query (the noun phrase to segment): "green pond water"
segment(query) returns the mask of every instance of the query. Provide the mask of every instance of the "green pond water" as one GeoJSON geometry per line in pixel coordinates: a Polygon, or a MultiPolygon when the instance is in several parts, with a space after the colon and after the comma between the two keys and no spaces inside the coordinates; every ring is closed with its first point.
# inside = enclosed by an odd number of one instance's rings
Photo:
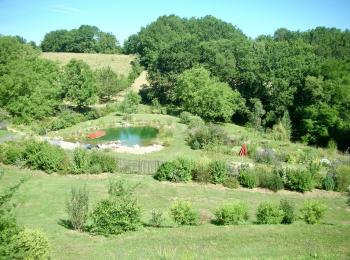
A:
{"type": "Polygon", "coordinates": [[[150,127],[121,127],[119,128],[114,128],[104,129],[106,135],[102,137],[94,139],[94,143],[97,143],[120,140],[123,145],[132,146],[134,145],[145,146],[152,144],[153,139],[158,135],[158,129],[150,127]]]}

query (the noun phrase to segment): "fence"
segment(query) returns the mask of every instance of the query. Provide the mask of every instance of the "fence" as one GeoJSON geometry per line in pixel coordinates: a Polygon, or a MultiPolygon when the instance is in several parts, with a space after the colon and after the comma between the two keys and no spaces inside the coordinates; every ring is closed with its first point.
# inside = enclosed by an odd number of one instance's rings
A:
{"type": "Polygon", "coordinates": [[[135,160],[118,158],[117,160],[119,171],[125,173],[131,173],[147,175],[153,175],[157,170],[165,161],[159,160],[135,160]]]}

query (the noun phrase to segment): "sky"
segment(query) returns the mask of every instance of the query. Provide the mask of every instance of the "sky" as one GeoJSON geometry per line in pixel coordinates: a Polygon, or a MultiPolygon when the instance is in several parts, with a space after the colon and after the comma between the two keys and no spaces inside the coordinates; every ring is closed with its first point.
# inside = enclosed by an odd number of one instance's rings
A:
{"type": "Polygon", "coordinates": [[[282,27],[292,30],[307,30],[319,26],[334,27],[342,29],[350,29],[350,0],[210,0],[123,0],[100,0],[96,1],[88,0],[63,1],[53,0],[0,0],[0,34],[7,35],[20,35],[29,41],[32,40],[39,44],[47,32],[58,29],[70,29],[77,28],[83,24],[95,25],[103,31],[113,33],[122,44],[129,35],[137,33],[140,29],[163,15],[175,14],[181,17],[202,17],[206,15],[211,15],[237,26],[248,36],[254,38],[262,34],[273,34],[275,30],[282,27]]]}

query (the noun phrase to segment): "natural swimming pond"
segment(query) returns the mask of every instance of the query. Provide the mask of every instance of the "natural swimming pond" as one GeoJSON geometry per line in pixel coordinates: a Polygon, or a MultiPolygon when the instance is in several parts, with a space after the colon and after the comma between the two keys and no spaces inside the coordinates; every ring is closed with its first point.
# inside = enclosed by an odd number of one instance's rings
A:
{"type": "Polygon", "coordinates": [[[103,129],[106,133],[105,135],[99,138],[94,139],[92,143],[97,143],[113,141],[121,141],[122,144],[130,147],[136,145],[142,146],[146,146],[152,144],[153,139],[157,137],[158,129],[151,127],[118,127],[120,128],[115,128],[103,129]]]}

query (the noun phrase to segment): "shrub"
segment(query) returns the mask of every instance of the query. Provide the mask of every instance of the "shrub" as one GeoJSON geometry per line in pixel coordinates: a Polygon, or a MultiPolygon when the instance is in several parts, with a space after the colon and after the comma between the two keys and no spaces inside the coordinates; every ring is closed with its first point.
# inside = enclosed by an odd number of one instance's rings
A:
{"type": "Polygon", "coordinates": [[[264,149],[256,150],[255,155],[255,160],[257,163],[261,163],[272,164],[276,159],[275,153],[274,150],[266,148],[264,149]]]}
{"type": "Polygon", "coordinates": [[[237,203],[235,204],[227,204],[223,206],[215,211],[216,221],[217,225],[228,225],[235,224],[233,225],[241,224],[248,220],[248,212],[247,207],[245,204],[241,203],[237,203]]]}
{"type": "Polygon", "coordinates": [[[260,224],[279,224],[283,221],[284,213],[279,207],[272,204],[268,202],[262,202],[259,206],[257,212],[257,223],[260,224]]]}
{"type": "Polygon", "coordinates": [[[187,139],[188,144],[189,144],[192,149],[202,149],[210,145],[222,145],[228,142],[228,138],[227,134],[221,127],[211,124],[207,125],[202,125],[198,127],[192,128],[189,132],[187,139]]]}
{"type": "Polygon", "coordinates": [[[283,218],[281,223],[285,224],[289,224],[293,223],[293,222],[295,218],[295,212],[294,214],[295,209],[293,204],[287,200],[283,199],[280,201],[280,205],[279,207],[283,212],[283,218]]]}
{"type": "Polygon", "coordinates": [[[73,153],[73,163],[74,161],[73,169],[73,173],[78,174],[89,172],[90,160],[87,150],[86,152],[86,149],[80,148],[76,148],[73,153]]]}
{"type": "Polygon", "coordinates": [[[5,164],[16,164],[16,162],[25,160],[24,159],[24,155],[25,147],[23,142],[20,142],[10,141],[1,145],[0,149],[1,157],[0,155],[1,162],[3,162],[5,164]]]}
{"type": "Polygon", "coordinates": [[[171,207],[170,209],[171,215],[175,223],[179,225],[197,225],[199,220],[199,216],[197,212],[193,210],[192,206],[189,202],[183,201],[176,201],[171,207]]]}
{"type": "Polygon", "coordinates": [[[97,165],[99,166],[102,172],[108,172],[112,173],[117,171],[117,162],[114,156],[111,155],[103,152],[97,151],[93,151],[90,156],[90,167],[97,167],[97,165]]]}
{"type": "Polygon", "coordinates": [[[328,190],[326,191],[331,191],[335,189],[335,183],[334,179],[333,174],[328,173],[323,179],[322,184],[323,189],[328,190]]]}
{"type": "Polygon", "coordinates": [[[210,180],[210,173],[208,167],[208,165],[204,163],[196,163],[194,168],[192,171],[192,178],[194,181],[204,183],[208,183],[210,180]]]}
{"type": "Polygon", "coordinates": [[[258,179],[255,171],[253,170],[246,169],[242,171],[241,171],[239,175],[239,180],[240,184],[244,187],[250,188],[251,189],[256,187],[258,182],[258,179]]]}
{"type": "Polygon", "coordinates": [[[209,164],[208,168],[210,176],[210,179],[211,183],[215,184],[219,184],[224,182],[228,175],[228,168],[226,162],[219,160],[214,160],[209,164]]]}
{"type": "Polygon", "coordinates": [[[339,191],[346,191],[349,186],[350,186],[350,166],[346,165],[342,165],[338,167],[337,167],[335,172],[335,176],[336,190],[339,191]]]}
{"type": "Polygon", "coordinates": [[[189,128],[199,127],[197,126],[203,126],[204,124],[204,122],[201,117],[193,115],[190,113],[185,111],[181,113],[179,117],[180,119],[180,123],[186,124],[190,127],[189,128]]]}
{"type": "Polygon", "coordinates": [[[223,187],[224,186],[231,189],[235,189],[239,187],[239,182],[237,178],[233,176],[228,176],[223,183],[223,187]]]}
{"type": "Polygon", "coordinates": [[[191,180],[192,178],[192,172],[195,167],[194,163],[191,161],[183,158],[179,158],[175,160],[170,162],[166,162],[161,165],[158,169],[154,177],[156,179],[160,181],[164,181],[165,180],[173,182],[186,182],[191,180]]]}
{"type": "Polygon", "coordinates": [[[324,216],[326,210],[326,206],[321,202],[316,200],[309,200],[305,202],[303,207],[301,208],[300,213],[301,217],[306,223],[311,224],[315,224],[320,222],[320,221],[324,216]]]}
{"type": "Polygon", "coordinates": [[[13,239],[13,243],[10,245],[12,253],[12,259],[49,259],[49,243],[47,237],[42,232],[35,230],[28,229],[24,229],[24,230],[17,234],[13,239]]]}
{"type": "Polygon", "coordinates": [[[273,172],[263,169],[261,169],[258,175],[258,180],[259,186],[263,188],[267,188],[275,192],[284,188],[284,186],[282,178],[279,174],[278,171],[274,170],[273,172]]]}
{"type": "Polygon", "coordinates": [[[94,209],[91,215],[91,232],[98,234],[106,235],[113,235],[120,234],[127,231],[134,231],[140,228],[141,224],[141,209],[137,204],[135,199],[126,197],[117,197],[103,200],[99,202],[94,209]]]}
{"type": "Polygon", "coordinates": [[[150,225],[156,227],[161,227],[161,226],[164,221],[163,212],[159,210],[153,209],[151,213],[150,225]]]}
{"type": "Polygon", "coordinates": [[[112,198],[115,197],[125,197],[129,198],[133,195],[137,185],[130,185],[127,181],[123,180],[116,180],[110,179],[108,185],[108,193],[112,198]]]}
{"type": "Polygon", "coordinates": [[[285,185],[288,189],[303,192],[307,191],[311,191],[313,188],[313,180],[311,172],[298,169],[287,169],[285,173],[286,173],[286,181],[285,185]]]}
{"type": "Polygon", "coordinates": [[[48,173],[56,172],[65,171],[66,166],[68,163],[68,159],[64,150],[57,146],[51,145],[46,142],[28,142],[25,149],[25,153],[26,165],[33,169],[42,170],[48,173]]]}
{"type": "Polygon", "coordinates": [[[69,109],[63,109],[58,115],[51,123],[49,127],[50,129],[54,131],[66,128],[74,125],[80,122],[84,121],[84,116],[69,109]]]}
{"type": "Polygon", "coordinates": [[[73,229],[78,230],[80,230],[79,231],[83,229],[88,215],[88,209],[89,199],[88,192],[86,188],[86,186],[79,188],[72,187],[71,190],[71,195],[69,199],[66,203],[66,210],[68,214],[68,218],[73,229]]]}

